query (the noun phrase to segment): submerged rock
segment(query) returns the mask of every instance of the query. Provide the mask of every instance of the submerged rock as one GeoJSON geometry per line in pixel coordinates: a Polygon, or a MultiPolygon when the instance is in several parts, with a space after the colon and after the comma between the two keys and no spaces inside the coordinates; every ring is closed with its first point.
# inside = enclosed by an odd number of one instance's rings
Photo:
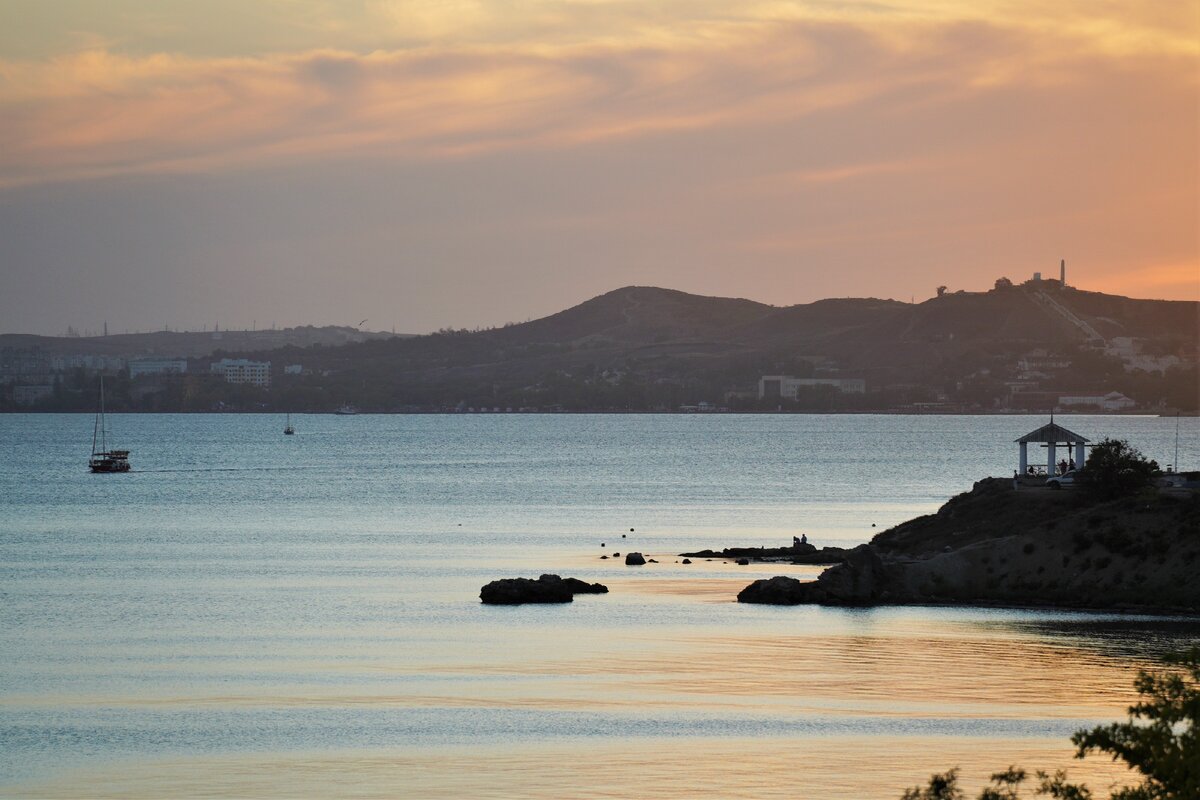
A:
{"type": "Polygon", "coordinates": [[[599,594],[608,592],[607,586],[597,583],[590,584],[575,578],[562,578],[557,575],[545,574],[536,579],[520,578],[500,579],[489,583],[482,587],[480,595],[483,604],[513,605],[529,603],[572,603],[574,594],[581,593],[599,594]]]}
{"type": "Polygon", "coordinates": [[[638,552],[631,552],[626,555],[625,560],[625,565],[643,565],[647,563],[642,554],[638,552]]]}

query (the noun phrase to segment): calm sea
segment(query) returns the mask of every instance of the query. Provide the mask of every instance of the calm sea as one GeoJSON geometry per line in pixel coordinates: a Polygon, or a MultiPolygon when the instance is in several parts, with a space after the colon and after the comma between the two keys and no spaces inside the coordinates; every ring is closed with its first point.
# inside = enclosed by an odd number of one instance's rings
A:
{"type": "MultiPolygon", "coordinates": [[[[131,449],[135,473],[111,476],[88,474],[91,416],[0,414],[0,795],[27,797],[665,797],[890,798],[934,770],[960,765],[972,785],[1014,762],[1031,769],[1064,766],[1102,786],[1121,776],[1102,760],[1072,761],[1068,735],[1078,727],[1122,718],[1136,670],[1164,651],[1200,639],[1200,621],[1012,610],[775,608],[737,605],[733,596],[750,580],[772,574],[816,575],[813,568],[677,562],[683,550],[734,545],[782,545],[803,532],[816,544],[856,544],[897,522],[930,511],[983,475],[1011,475],[1017,455],[1013,440],[1045,421],[1036,417],[643,415],[293,416],[298,435],[284,437],[282,417],[262,415],[112,415],[109,424],[118,445],[131,449]],[[603,581],[612,592],[556,607],[492,608],[478,604],[479,587],[490,579],[544,572],[603,581]],[[634,569],[601,554],[637,550],[661,562],[634,569]]],[[[1148,417],[1063,417],[1058,422],[1093,439],[1121,436],[1164,464],[1175,460],[1176,420],[1148,417]]],[[[1200,419],[1184,419],[1178,457],[1184,468],[1200,468],[1200,419]]]]}

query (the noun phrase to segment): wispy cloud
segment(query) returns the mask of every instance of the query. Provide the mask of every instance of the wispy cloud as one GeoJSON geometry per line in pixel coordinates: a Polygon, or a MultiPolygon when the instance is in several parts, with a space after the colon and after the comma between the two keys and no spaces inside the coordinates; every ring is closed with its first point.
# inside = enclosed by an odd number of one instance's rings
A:
{"type": "MultiPolygon", "coordinates": [[[[684,17],[674,29],[665,24],[673,5],[652,14],[623,3],[536,3],[527,18],[561,35],[496,43],[432,44],[414,48],[365,52],[319,49],[252,56],[209,58],[162,53],[138,56],[97,48],[39,60],[0,60],[0,187],[131,173],[228,168],[294,158],[371,152],[402,159],[461,157],[509,148],[573,146],[611,139],[717,127],[754,125],[873,102],[942,103],[947,98],[1054,80],[1085,80],[1096,50],[1129,49],[1158,60],[1163,80],[1180,82],[1187,56],[1175,37],[1076,23],[1077,37],[1029,36],[1030,20],[996,24],[952,18],[939,3],[926,3],[926,16],[892,13],[876,28],[881,12],[860,5],[841,15],[820,4],[751,4],[732,19],[716,14],[684,17]],[[600,10],[643,23],[621,37],[597,34],[562,43],[578,26],[600,10]]],[[[367,7],[372,18],[423,41],[450,38],[452,30],[486,32],[503,41],[504,28],[496,7],[474,0],[454,4],[374,2],[367,7]]],[[[832,165],[810,171],[807,180],[838,180],[870,167],[832,165]]]]}

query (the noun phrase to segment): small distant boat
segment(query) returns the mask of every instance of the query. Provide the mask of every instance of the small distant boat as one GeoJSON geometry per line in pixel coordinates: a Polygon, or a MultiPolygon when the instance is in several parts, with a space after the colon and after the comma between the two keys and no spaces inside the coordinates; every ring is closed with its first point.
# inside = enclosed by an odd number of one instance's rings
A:
{"type": "Polygon", "coordinates": [[[290,412],[288,412],[284,430],[282,431],[286,435],[294,435],[295,431],[293,427],[290,422],[290,412]]]}
{"type": "Polygon", "coordinates": [[[359,412],[356,407],[350,404],[344,404],[335,411],[335,414],[340,415],[355,415],[359,412]]]}
{"type": "Polygon", "coordinates": [[[103,376],[100,375],[99,407],[94,424],[92,455],[89,460],[89,469],[94,473],[117,473],[130,471],[130,465],[128,460],[129,450],[108,450],[104,400],[103,376]]]}

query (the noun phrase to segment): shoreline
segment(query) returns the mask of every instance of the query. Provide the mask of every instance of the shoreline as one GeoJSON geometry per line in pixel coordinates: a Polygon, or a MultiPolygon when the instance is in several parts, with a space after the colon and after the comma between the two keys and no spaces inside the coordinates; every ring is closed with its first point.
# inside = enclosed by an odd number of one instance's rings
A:
{"type": "MultiPolygon", "coordinates": [[[[793,411],[759,410],[715,411],[626,410],[599,409],[595,410],[527,411],[459,411],[425,410],[361,411],[352,414],[340,414],[335,411],[241,410],[209,410],[148,411],[136,410],[108,410],[106,414],[135,415],[187,415],[200,414],[223,415],[276,415],[289,414],[311,416],[459,416],[479,417],[593,415],[703,416],[931,416],[994,416],[1001,417],[1044,416],[1044,412],[1037,410],[990,410],[968,411],[933,410],[857,410],[793,411]]],[[[1069,412],[1057,411],[1056,416],[1067,418],[1078,417],[1179,418],[1200,418],[1200,412],[1104,411],[1069,412]]],[[[94,409],[62,410],[0,409],[0,415],[65,415],[94,414],[94,409]]]]}

